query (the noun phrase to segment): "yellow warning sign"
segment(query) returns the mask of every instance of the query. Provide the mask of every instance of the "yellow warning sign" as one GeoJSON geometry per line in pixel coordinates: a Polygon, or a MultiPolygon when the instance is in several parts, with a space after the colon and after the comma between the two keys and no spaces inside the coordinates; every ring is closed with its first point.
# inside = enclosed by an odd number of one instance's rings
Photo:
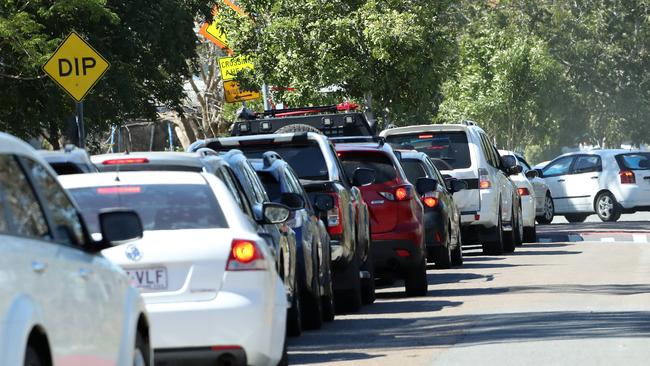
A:
{"type": "Polygon", "coordinates": [[[238,73],[245,70],[254,70],[254,65],[249,56],[243,55],[241,56],[231,57],[227,57],[219,58],[219,65],[221,73],[222,80],[226,81],[230,81],[235,79],[238,73]]]}
{"type": "Polygon", "coordinates": [[[261,94],[257,91],[252,91],[240,90],[239,82],[233,81],[224,81],[224,89],[226,102],[230,103],[234,103],[252,100],[261,99],[261,94]]]}
{"type": "Polygon", "coordinates": [[[83,39],[76,32],[72,31],[66,38],[43,67],[44,72],[48,75],[76,101],[81,102],[87,94],[101,78],[111,65],[106,60],[83,39]]]}
{"type": "Polygon", "coordinates": [[[209,23],[204,23],[198,32],[216,45],[230,54],[232,51],[228,44],[227,36],[223,28],[219,24],[216,19],[209,23]]]}

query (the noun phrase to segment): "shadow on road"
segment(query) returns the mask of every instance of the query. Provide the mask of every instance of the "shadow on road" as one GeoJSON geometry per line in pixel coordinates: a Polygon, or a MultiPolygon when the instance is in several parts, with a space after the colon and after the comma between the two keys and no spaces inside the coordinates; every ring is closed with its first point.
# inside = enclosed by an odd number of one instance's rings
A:
{"type": "Polygon", "coordinates": [[[580,254],[583,252],[581,251],[568,251],[564,250],[548,251],[542,251],[536,252],[538,251],[524,250],[518,249],[513,253],[511,254],[522,256],[541,256],[550,255],[548,256],[555,255],[571,255],[580,254]]]}
{"type": "Polygon", "coordinates": [[[370,359],[384,357],[383,355],[370,355],[366,353],[352,352],[319,353],[305,353],[291,352],[289,358],[289,364],[293,365],[296,364],[309,364],[329,362],[350,361],[370,359]]]}
{"type": "Polygon", "coordinates": [[[600,231],[650,231],[650,221],[620,221],[618,222],[597,222],[575,223],[572,224],[568,223],[560,223],[548,225],[539,225],[537,228],[538,233],[562,233],[573,232],[577,233],[583,231],[589,231],[593,230],[600,231]]]}

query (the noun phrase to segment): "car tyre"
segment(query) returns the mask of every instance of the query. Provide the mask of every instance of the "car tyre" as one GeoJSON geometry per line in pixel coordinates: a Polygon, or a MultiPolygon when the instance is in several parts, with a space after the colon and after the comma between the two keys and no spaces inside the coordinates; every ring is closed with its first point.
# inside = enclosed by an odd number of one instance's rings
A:
{"type": "Polygon", "coordinates": [[[322,307],[323,321],[330,322],[334,320],[336,311],[335,304],[335,300],[332,285],[331,271],[328,269],[326,277],[325,294],[321,295],[322,307]]]}
{"type": "Polygon", "coordinates": [[[134,351],[134,355],[133,366],[151,366],[151,361],[149,358],[151,353],[150,350],[150,346],[145,337],[144,337],[139,330],[136,334],[136,342],[134,351]]]}
{"type": "Polygon", "coordinates": [[[584,222],[589,215],[585,214],[567,214],[566,216],[565,214],[565,219],[570,223],[580,223],[584,222]]]}
{"type": "Polygon", "coordinates": [[[352,287],[342,290],[335,291],[335,301],[337,313],[351,313],[358,312],[362,306],[362,294],[360,274],[360,269],[358,265],[351,264],[347,270],[349,274],[348,278],[352,287]]]}
{"type": "Polygon", "coordinates": [[[452,250],[451,257],[452,265],[457,266],[459,266],[463,264],[462,241],[461,232],[460,228],[458,231],[457,238],[457,247],[452,250]]]}
{"type": "Polygon", "coordinates": [[[495,238],[493,241],[486,242],[482,244],[483,249],[483,253],[489,255],[502,255],[504,252],[504,236],[502,224],[501,213],[501,208],[499,207],[497,214],[497,226],[493,229],[495,238]]]}
{"type": "Polygon", "coordinates": [[[361,283],[362,287],[362,300],[363,304],[368,305],[374,303],[376,299],[376,294],[374,265],[372,257],[372,251],[370,250],[367,257],[366,261],[362,267],[362,270],[366,271],[370,274],[369,278],[364,278],[361,283]]]}
{"type": "Polygon", "coordinates": [[[598,216],[603,222],[615,222],[620,218],[621,214],[620,206],[611,192],[603,192],[596,198],[595,209],[598,216]]]}
{"type": "Polygon", "coordinates": [[[26,351],[25,350],[24,362],[24,366],[39,366],[43,365],[43,363],[39,355],[33,347],[28,345],[26,351]]]}
{"type": "Polygon", "coordinates": [[[405,278],[405,289],[406,295],[410,297],[421,296],[426,296],[428,289],[428,281],[426,271],[426,260],[427,259],[423,258],[419,265],[415,268],[411,269],[407,274],[405,278]]]}
{"type": "Polygon", "coordinates": [[[276,134],[285,133],[293,133],[308,132],[312,132],[317,133],[322,135],[323,133],[318,129],[309,125],[303,124],[290,124],[292,125],[287,125],[280,128],[275,132],[276,134]]]}
{"type": "Polygon", "coordinates": [[[537,242],[537,238],[536,227],[534,224],[532,227],[524,227],[524,242],[529,243],[533,243],[537,242]]]}
{"type": "Polygon", "coordinates": [[[314,271],[315,276],[314,278],[315,286],[312,293],[306,293],[303,299],[303,303],[306,307],[302,313],[302,321],[304,329],[313,330],[319,329],[322,327],[323,317],[323,312],[320,291],[317,275],[320,272],[314,271]]]}
{"type": "Polygon", "coordinates": [[[433,248],[433,257],[436,269],[447,269],[451,268],[452,264],[452,255],[450,247],[451,245],[451,229],[449,226],[447,229],[447,238],[445,243],[441,246],[437,246],[433,248]]]}
{"type": "Polygon", "coordinates": [[[303,329],[302,324],[302,308],[300,287],[297,283],[294,287],[295,288],[295,292],[291,303],[291,307],[287,310],[287,332],[288,336],[293,337],[297,337],[301,335],[303,329]]]}
{"type": "Polygon", "coordinates": [[[544,212],[542,216],[538,217],[537,218],[537,222],[540,224],[550,224],[553,220],[555,214],[554,209],[554,202],[550,194],[547,192],[544,203],[544,212]]]}

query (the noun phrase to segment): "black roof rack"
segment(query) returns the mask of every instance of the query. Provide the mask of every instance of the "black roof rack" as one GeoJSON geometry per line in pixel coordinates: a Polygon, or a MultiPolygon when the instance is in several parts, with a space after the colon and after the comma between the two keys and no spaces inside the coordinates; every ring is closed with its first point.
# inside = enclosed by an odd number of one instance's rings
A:
{"type": "Polygon", "coordinates": [[[330,139],[334,144],[341,143],[360,143],[375,142],[379,144],[379,146],[383,146],[385,142],[385,138],[380,136],[353,136],[351,137],[330,137],[330,139]]]}

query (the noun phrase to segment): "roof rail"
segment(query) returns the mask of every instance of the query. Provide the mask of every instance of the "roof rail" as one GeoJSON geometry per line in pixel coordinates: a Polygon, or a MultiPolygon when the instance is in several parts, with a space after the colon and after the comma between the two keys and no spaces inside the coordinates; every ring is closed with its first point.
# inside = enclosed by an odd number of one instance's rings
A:
{"type": "Polygon", "coordinates": [[[335,144],[340,143],[358,143],[375,142],[379,144],[379,146],[383,146],[385,143],[385,138],[380,136],[353,136],[351,137],[331,137],[328,139],[335,144]]]}

